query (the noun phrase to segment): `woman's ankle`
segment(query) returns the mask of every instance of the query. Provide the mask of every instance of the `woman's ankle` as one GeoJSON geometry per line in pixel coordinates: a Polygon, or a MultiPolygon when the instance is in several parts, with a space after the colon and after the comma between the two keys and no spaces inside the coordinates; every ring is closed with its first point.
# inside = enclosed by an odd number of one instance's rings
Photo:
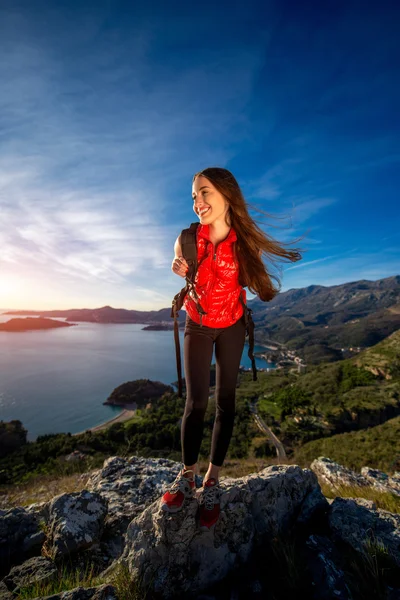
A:
{"type": "Polygon", "coordinates": [[[190,479],[194,479],[196,470],[196,465],[194,465],[190,467],[186,467],[184,466],[182,470],[182,475],[186,478],[190,479]]]}
{"type": "Polygon", "coordinates": [[[218,483],[219,481],[219,472],[221,468],[221,466],[217,466],[210,463],[207,471],[204,477],[203,484],[208,480],[212,478],[214,478],[218,483]]]}

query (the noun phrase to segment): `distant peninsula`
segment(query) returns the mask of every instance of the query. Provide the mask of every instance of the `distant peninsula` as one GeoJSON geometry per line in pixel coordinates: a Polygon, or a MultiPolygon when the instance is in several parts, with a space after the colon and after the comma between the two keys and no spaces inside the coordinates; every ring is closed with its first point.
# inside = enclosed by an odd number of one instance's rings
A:
{"type": "Polygon", "coordinates": [[[74,323],[68,323],[46,318],[34,317],[27,317],[25,318],[14,318],[4,323],[0,323],[0,331],[15,332],[21,332],[33,330],[43,330],[64,327],[74,326],[74,323]]]}
{"type": "MultiPolygon", "coordinates": [[[[75,322],[86,322],[106,324],[132,324],[155,325],[171,322],[171,308],[166,308],[156,311],[142,311],[118,308],[114,308],[108,305],[95,309],[74,309],[66,310],[34,311],[30,310],[26,311],[9,311],[2,313],[13,317],[26,315],[51,318],[53,317],[69,319],[75,322]]],[[[186,316],[185,312],[181,311],[178,318],[179,321],[184,323],[186,316]]]]}
{"type": "Polygon", "coordinates": [[[160,382],[147,379],[141,379],[137,380],[129,381],[115,388],[108,398],[103,404],[106,405],[123,406],[125,408],[143,408],[149,402],[157,400],[166,392],[174,392],[173,388],[160,382]]]}

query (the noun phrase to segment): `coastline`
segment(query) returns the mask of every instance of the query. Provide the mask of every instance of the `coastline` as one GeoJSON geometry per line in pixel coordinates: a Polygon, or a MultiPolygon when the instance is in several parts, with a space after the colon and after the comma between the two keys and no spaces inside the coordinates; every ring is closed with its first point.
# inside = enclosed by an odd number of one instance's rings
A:
{"type": "Polygon", "coordinates": [[[118,422],[122,422],[130,419],[136,414],[136,409],[132,410],[133,409],[125,409],[115,417],[105,422],[91,428],[88,428],[83,431],[77,433],[71,434],[75,436],[83,434],[87,431],[96,432],[108,428],[112,424],[118,422]]]}

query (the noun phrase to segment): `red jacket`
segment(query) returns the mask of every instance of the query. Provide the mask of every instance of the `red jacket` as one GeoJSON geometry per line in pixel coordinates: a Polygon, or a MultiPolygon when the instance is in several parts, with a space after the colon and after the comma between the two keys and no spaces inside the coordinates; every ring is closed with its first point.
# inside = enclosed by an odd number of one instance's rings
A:
{"type": "MultiPolygon", "coordinates": [[[[240,300],[240,293],[246,303],[246,292],[239,283],[239,265],[234,253],[234,243],[237,239],[235,231],[231,228],[227,237],[214,248],[209,236],[209,225],[200,225],[197,230],[197,255],[198,267],[195,279],[195,289],[201,306],[207,314],[202,317],[202,324],[206,327],[223,328],[234,324],[243,315],[243,306],[240,300]]],[[[195,301],[187,294],[184,303],[185,310],[193,321],[200,324],[200,316],[197,310],[195,301]]]]}

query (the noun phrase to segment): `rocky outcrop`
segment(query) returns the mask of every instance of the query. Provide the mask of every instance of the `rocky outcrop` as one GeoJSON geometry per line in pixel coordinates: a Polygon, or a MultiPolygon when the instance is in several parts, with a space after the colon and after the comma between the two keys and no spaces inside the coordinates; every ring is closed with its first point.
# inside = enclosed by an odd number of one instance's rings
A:
{"type": "Polygon", "coordinates": [[[398,471],[391,476],[389,476],[383,472],[369,467],[363,467],[361,470],[361,475],[375,487],[383,491],[390,492],[396,495],[400,496],[400,474],[398,471]]]}
{"type": "Polygon", "coordinates": [[[400,569],[400,514],[393,514],[387,511],[374,509],[364,503],[365,501],[355,498],[354,499],[337,497],[331,505],[329,515],[329,524],[335,538],[340,540],[351,546],[357,551],[361,552],[368,541],[381,544],[388,550],[391,557],[400,569]]]}
{"type": "Polygon", "coordinates": [[[0,510],[0,574],[3,574],[13,564],[17,564],[26,558],[35,554],[39,554],[46,537],[40,526],[40,515],[31,512],[22,507],[17,507],[7,510],[0,510]]]}
{"type": "MultiPolygon", "coordinates": [[[[121,555],[124,547],[124,536],[129,522],[147,506],[162,495],[166,488],[175,478],[182,465],[167,459],[146,459],[134,456],[127,459],[112,457],[105,461],[103,468],[86,477],[85,489],[78,493],[62,494],[54,498],[49,502],[35,503],[27,507],[18,507],[0,511],[0,576],[7,575],[13,566],[18,566],[33,557],[37,557],[43,552],[56,563],[68,557],[71,567],[79,568],[82,556],[88,557],[98,573],[105,569],[113,560],[121,555]]],[[[197,484],[201,485],[201,479],[197,477],[197,484]]]]}
{"type": "Polygon", "coordinates": [[[317,475],[320,481],[329,484],[334,490],[344,486],[349,486],[372,487],[383,492],[391,493],[400,497],[400,473],[396,472],[391,477],[381,471],[366,466],[361,469],[361,475],[339,464],[328,458],[320,457],[312,462],[311,468],[317,475]]]}
{"type": "MultiPolygon", "coordinates": [[[[123,551],[125,534],[130,521],[163,494],[166,488],[177,476],[181,465],[168,459],[147,459],[133,456],[127,459],[116,457],[111,457],[104,462],[103,468],[90,476],[86,484],[87,489],[98,493],[107,500],[107,514],[104,524],[104,542],[107,547],[107,554],[113,558],[119,557],[123,551]]],[[[201,479],[196,477],[197,486],[201,486],[201,479]]]]}
{"type": "MultiPolygon", "coordinates": [[[[389,486],[394,489],[400,484],[398,474],[391,477],[366,467],[360,476],[323,457],[314,462],[310,470],[294,465],[271,466],[245,477],[221,479],[221,514],[214,530],[205,532],[198,529],[197,499],[190,500],[180,512],[170,515],[161,510],[160,498],[179,471],[181,464],[165,459],[147,459],[133,456],[129,458],[113,457],[106,460],[102,469],[87,477],[82,492],[61,494],[49,502],[0,511],[0,548],[3,570],[0,585],[0,600],[16,599],[23,586],[54,581],[58,577],[59,567],[67,565],[72,571],[84,572],[86,564],[90,564],[102,585],[80,587],[48,596],[47,600],[73,600],[78,599],[113,600],[118,598],[113,574],[124,567],[127,577],[153,598],[206,598],[213,600],[230,597],[262,598],[269,597],[271,582],[282,561],[271,562],[271,549],[276,541],[294,536],[298,553],[303,561],[302,575],[309,586],[305,597],[316,600],[345,599],[358,600],[349,588],[348,565],[343,557],[349,552],[362,556],[370,539],[386,547],[395,565],[400,568],[400,515],[381,510],[369,500],[336,498],[328,503],[323,495],[316,475],[329,483],[348,482],[352,484],[389,486]]],[[[387,587],[388,597],[394,598],[398,590],[387,587]]],[[[196,477],[197,488],[203,482],[196,477]]]]}
{"type": "Polygon", "coordinates": [[[198,594],[209,586],[223,579],[239,566],[247,562],[255,545],[266,537],[285,533],[301,515],[303,505],[308,497],[312,497],[311,505],[305,505],[309,519],[315,510],[327,506],[327,502],[320,492],[316,477],[310,470],[303,470],[297,466],[272,466],[258,473],[238,479],[227,479],[222,482],[221,514],[213,532],[199,533],[196,521],[197,501],[193,499],[184,510],[171,516],[162,511],[158,501],[150,506],[128,526],[125,551],[121,559],[128,567],[133,577],[142,579],[145,586],[150,586],[155,593],[162,593],[164,598],[173,598],[180,594],[198,594]]]}
{"type": "Polygon", "coordinates": [[[83,490],[82,492],[76,493],[63,494],[55,498],[50,502],[49,511],[49,519],[47,525],[46,552],[56,560],[64,556],[90,547],[100,540],[107,511],[107,499],[100,494],[83,490]]]}

